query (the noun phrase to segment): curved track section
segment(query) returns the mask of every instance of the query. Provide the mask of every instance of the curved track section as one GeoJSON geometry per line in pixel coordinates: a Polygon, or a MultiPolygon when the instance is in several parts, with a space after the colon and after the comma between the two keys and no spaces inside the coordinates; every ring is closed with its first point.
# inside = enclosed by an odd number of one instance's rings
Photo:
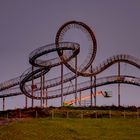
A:
{"type": "MultiPolygon", "coordinates": [[[[110,57],[97,66],[92,69],[93,72],[94,70],[94,73],[98,74],[103,71],[105,70],[114,64],[118,62],[122,62],[130,64],[138,68],[139,70],[140,68],[140,59],[137,58],[133,56],[124,54],[119,54],[121,55],[115,55],[111,57],[110,57]]],[[[18,77],[10,80],[9,80],[0,84],[0,91],[2,91],[10,88],[20,84],[20,82],[21,76],[18,77]]],[[[46,88],[50,88],[54,86],[56,86],[60,84],[61,84],[61,77],[56,77],[56,78],[48,80],[45,82],[46,88]]],[[[64,80],[62,81],[66,82],[71,80],[75,78],[75,74],[73,73],[68,73],[64,75],[64,80]]],[[[39,86],[40,84],[41,83],[36,84],[39,86]]],[[[31,67],[30,70],[31,72],[31,67]]]]}
{"type": "MultiPolygon", "coordinates": [[[[124,75],[120,75],[120,77],[119,77],[115,75],[114,76],[110,76],[98,78],[96,82],[96,86],[93,81],[92,85],[91,82],[92,81],[86,81],[78,84],[77,87],[78,87],[77,90],[78,92],[86,90],[91,88],[92,87],[97,87],[106,85],[119,83],[135,85],[136,86],[140,86],[140,78],[139,78],[132,76],[124,75]]],[[[0,95],[0,98],[7,97],[22,95],[24,94],[19,90],[16,92],[15,93],[15,88],[12,89],[8,89],[10,90],[5,91],[3,95],[0,95]]],[[[55,89],[57,90],[48,91],[48,96],[47,98],[49,99],[61,97],[61,89],[55,89]]],[[[64,92],[63,94],[64,96],[69,95],[75,93],[75,87],[73,86],[68,86],[64,88],[64,92]]],[[[19,89],[18,87],[17,89],[19,89]]]]}
{"type": "MultiPolygon", "coordinates": [[[[135,77],[131,76],[121,75],[120,77],[116,76],[112,76],[104,77],[96,79],[96,86],[93,81],[91,85],[91,81],[88,81],[80,83],[77,85],[77,89],[76,90],[74,86],[65,87],[63,90],[64,94],[63,92],[63,96],[69,95],[75,93],[76,91],[78,92],[86,90],[91,88],[92,87],[97,87],[106,85],[119,83],[130,84],[138,86],[140,86],[140,78],[135,77]]],[[[58,90],[55,90],[48,92],[48,99],[56,98],[61,97],[61,89],[56,89],[58,90]]]]}

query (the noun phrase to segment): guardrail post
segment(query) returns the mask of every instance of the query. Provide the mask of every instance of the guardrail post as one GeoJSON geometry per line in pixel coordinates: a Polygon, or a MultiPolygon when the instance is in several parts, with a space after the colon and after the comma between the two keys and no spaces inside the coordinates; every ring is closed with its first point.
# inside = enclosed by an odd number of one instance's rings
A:
{"type": "Polygon", "coordinates": [[[109,111],[109,118],[113,117],[112,116],[112,113],[110,109],[109,111]]]}
{"type": "Polygon", "coordinates": [[[9,116],[8,111],[6,117],[8,120],[9,116]]]}
{"type": "Polygon", "coordinates": [[[98,112],[94,111],[95,115],[95,118],[98,118],[97,113],[98,112]]]}
{"type": "Polygon", "coordinates": [[[126,118],[126,114],[124,109],[123,116],[124,114],[124,118],[126,118]]]}
{"type": "Polygon", "coordinates": [[[83,115],[84,117],[83,112],[82,110],[81,112],[81,116],[80,114],[81,118],[82,119],[83,119],[83,115]]]}
{"type": "Polygon", "coordinates": [[[36,119],[38,117],[38,113],[36,109],[35,115],[36,119]]]}
{"type": "Polygon", "coordinates": [[[5,97],[3,97],[3,112],[5,109],[5,97]]]}
{"type": "Polygon", "coordinates": [[[137,118],[139,118],[139,110],[137,110],[137,118]]]}
{"type": "Polygon", "coordinates": [[[54,112],[53,109],[51,114],[53,115],[51,115],[53,120],[54,116],[54,112]]]}
{"type": "Polygon", "coordinates": [[[19,108],[19,118],[21,118],[21,110],[19,108]]]}
{"type": "Polygon", "coordinates": [[[66,115],[67,120],[69,117],[69,112],[67,110],[66,115]]]}

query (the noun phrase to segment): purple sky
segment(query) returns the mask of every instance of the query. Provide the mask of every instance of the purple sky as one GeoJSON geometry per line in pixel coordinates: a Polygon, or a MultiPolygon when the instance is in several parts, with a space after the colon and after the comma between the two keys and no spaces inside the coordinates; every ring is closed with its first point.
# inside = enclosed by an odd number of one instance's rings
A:
{"type": "MultiPolygon", "coordinates": [[[[0,66],[0,82],[2,82],[18,76],[20,75],[30,66],[28,62],[28,56],[30,52],[37,48],[47,44],[54,43],[56,33],[60,26],[66,22],[72,20],[76,20],[84,22],[88,25],[94,30],[96,37],[98,45],[96,58],[95,65],[100,63],[105,59],[113,55],[118,54],[129,54],[139,58],[140,48],[140,0],[0,0],[0,66]]],[[[129,85],[122,85],[121,87],[122,105],[140,105],[140,100],[139,102],[140,94],[140,87],[129,85]]],[[[97,104],[117,104],[116,93],[117,86],[113,85],[100,88],[99,90],[111,90],[114,96],[110,99],[106,100],[99,96],[97,104]]],[[[122,64],[121,73],[125,74],[139,77],[140,71],[136,68],[127,64],[122,64]]],[[[21,97],[13,97],[10,99],[8,99],[8,107],[14,107],[25,106],[22,104],[21,106],[21,97]]],[[[117,66],[114,65],[108,70],[99,75],[99,77],[104,76],[115,74],[117,71],[117,66]]],[[[77,37],[77,42],[81,39],[77,37]]],[[[54,103],[50,102],[50,106],[54,103]]]]}

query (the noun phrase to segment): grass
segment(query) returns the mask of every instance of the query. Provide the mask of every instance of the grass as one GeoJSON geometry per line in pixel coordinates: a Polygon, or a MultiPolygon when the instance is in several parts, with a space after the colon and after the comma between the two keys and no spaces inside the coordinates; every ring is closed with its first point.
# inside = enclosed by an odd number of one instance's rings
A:
{"type": "Polygon", "coordinates": [[[99,140],[139,140],[140,138],[140,119],[121,119],[123,118],[115,119],[85,119],[55,119],[40,118],[36,119],[31,119],[13,122],[8,125],[0,126],[0,140],[52,140],[94,140],[92,139],[99,140]]]}

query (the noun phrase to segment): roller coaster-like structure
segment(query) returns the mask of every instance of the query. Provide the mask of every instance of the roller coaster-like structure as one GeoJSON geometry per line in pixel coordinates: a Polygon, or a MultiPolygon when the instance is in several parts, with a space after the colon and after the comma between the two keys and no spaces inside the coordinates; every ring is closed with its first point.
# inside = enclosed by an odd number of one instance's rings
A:
{"type": "MultiPolygon", "coordinates": [[[[95,67],[92,67],[92,64],[95,58],[97,49],[97,44],[95,36],[93,32],[89,26],[82,22],[76,21],[69,21],[62,25],[59,29],[56,35],[55,42],[56,43],[43,46],[34,50],[34,51],[30,53],[29,58],[29,62],[32,66],[28,69],[20,76],[2,83],[0,83],[0,98],[4,99],[8,97],[16,96],[25,94],[25,96],[32,99],[32,107],[33,105],[33,101],[34,99],[42,101],[41,102],[42,105],[45,100],[47,105],[47,99],[51,99],[61,97],[61,105],[63,105],[63,97],[67,95],[74,94],[76,100],[77,98],[77,93],[85,90],[90,89],[91,91],[91,106],[92,104],[92,99],[93,87],[95,92],[96,93],[96,87],[111,84],[117,83],[119,88],[120,83],[130,84],[140,86],[140,78],[132,76],[126,75],[120,75],[120,62],[128,63],[140,69],[140,60],[130,55],[123,54],[115,55],[109,58],[104,61],[99,65],[95,67]],[[85,33],[88,41],[89,45],[86,45],[89,47],[88,54],[85,60],[81,64],[77,63],[78,61],[78,56],[80,52],[80,44],[72,42],[65,41],[65,36],[66,32],[73,28],[80,30],[85,33]],[[102,72],[108,68],[112,65],[118,63],[118,75],[109,76],[100,78],[96,78],[96,75],[102,72]],[[49,74],[49,71],[55,67],[61,65],[61,72],[60,76],[52,79],[45,79],[45,74],[49,74]],[[78,77],[90,77],[90,80],[78,83],[78,77]],[[65,86],[64,88],[64,84],[69,82],[73,80],[75,81],[75,85],[65,86]],[[70,72],[64,74],[63,70],[65,65],[68,68],[70,72]],[[56,86],[62,86],[56,89],[48,90],[56,86]]],[[[120,93],[118,93],[118,105],[120,105],[120,93]]],[[[94,99],[96,106],[96,94],[95,94],[94,99]]]]}

